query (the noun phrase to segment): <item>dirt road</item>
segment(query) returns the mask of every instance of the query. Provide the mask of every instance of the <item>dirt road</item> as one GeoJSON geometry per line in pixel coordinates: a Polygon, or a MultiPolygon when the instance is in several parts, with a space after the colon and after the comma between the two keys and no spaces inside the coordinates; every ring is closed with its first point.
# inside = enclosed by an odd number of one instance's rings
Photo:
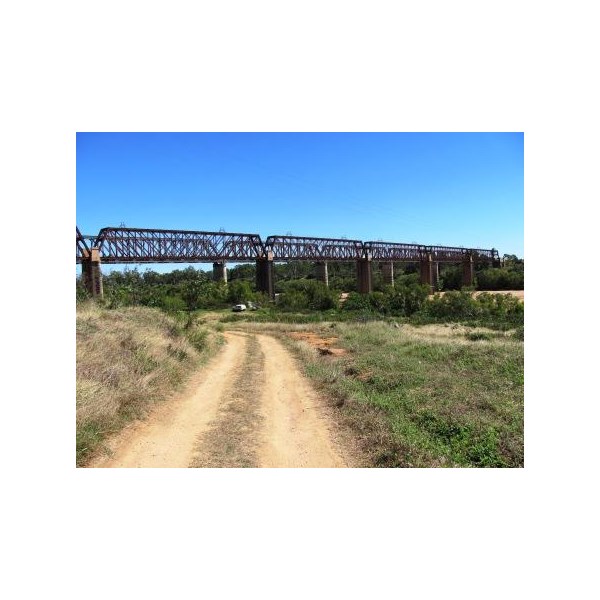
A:
{"type": "Polygon", "coordinates": [[[111,442],[112,455],[92,461],[90,467],[345,467],[346,463],[337,444],[332,437],[318,396],[300,372],[296,363],[280,341],[270,336],[227,332],[225,346],[213,360],[193,376],[183,392],[164,403],[151,414],[149,419],[131,426],[111,442]]]}

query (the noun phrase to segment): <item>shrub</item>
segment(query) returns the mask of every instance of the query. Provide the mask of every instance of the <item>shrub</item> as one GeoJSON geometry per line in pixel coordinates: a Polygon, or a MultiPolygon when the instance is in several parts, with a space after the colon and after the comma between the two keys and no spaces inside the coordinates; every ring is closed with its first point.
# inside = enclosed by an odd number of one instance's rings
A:
{"type": "Polygon", "coordinates": [[[441,271],[439,281],[441,290],[459,290],[463,287],[462,278],[463,274],[462,271],[462,267],[453,265],[444,265],[441,271]]]}
{"type": "Polygon", "coordinates": [[[280,295],[278,302],[278,306],[284,310],[300,310],[308,308],[308,298],[307,294],[301,291],[292,289],[280,295]]]}
{"type": "Polygon", "coordinates": [[[164,296],[161,301],[161,308],[169,313],[173,313],[185,310],[186,308],[186,304],[183,299],[178,296],[164,296]]]}
{"type": "Polygon", "coordinates": [[[254,293],[249,282],[242,280],[235,280],[228,283],[227,290],[227,299],[230,303],[235,304],[254,300],[254,293]]]}
{"type": "Polygon", "coordinates": [[[371,308],[371,304],[369,300],[368,295],[362,294],[355,292],[350,292],[342,306],[343,310],[349,311],[370,310],[371,308]]]}
{"type": "Polygon", "coordinates": [[[375,291],[367,295],[370,307],[375,311],[384,314],[388,313],[388,300],[389,296],[384,293],[380,291],[375,291]]]}
{"type": "Polygon", "coordinates": [[[428,295],[428,288],[419,284],[413,284],[405,286],[400,286],[395,288],[391,286],[386,286],[383,292],[377,291],[367,294],[350,293],[343,305],[343,310],[377,313],[384,315],[403,316],[410,316],[419,310],[423,305],[428,295]]]}
{"type": "Polygon", "coordinates": [[[451,320],[460,321],[482,321],[508,325],[522,325],[524,317],[524,305],[515,297],[503,294],[492,294],[484,293],[474,299],[469,292],[446,292],[444,296],[436,295],[423,305],[419,315],[443,321],[451,320]]]}
{"type": "Polygon", "coordinates": [[[91,297],[83,281],[83,278],[78,276],[76,280],[76,302],[83,302],[89,300],[91,297]]]}
{"type": "Polygon", "coordinates": [[[398,292],[403,294],[405,299],[405,313],[408,317],[420,310],[428,298],[429,292],[428,286],[419,284],[416,284],[399,289],[398,292]]]}
{"type": "Polygon", "coordinates": [[[468,293],[464,292],[448,292],[442,296],[436,294],[432,299],[424,305],[423,310],[427,315],[443,319],[471,319],[480,315],[481,311],[479,306],[475,299],[468,293]]]}
{"type": "Polygon", "coordinates": [[[477,286],[479,290],[519,290],[524,289],[524,272],[505,268],[493,268],[486,269],[477,273],[477,286]]]}
{"type": "Polygon", "coordinates": [[[305,279],[300,280],[284,282],[281,286],[284,290],[279,300],[279,307],[289,310],[300,310],[304,309],[323,310],[333,309],[338,307],[338,300],[337,293],[329,289],[323,282],[305,279]]]}

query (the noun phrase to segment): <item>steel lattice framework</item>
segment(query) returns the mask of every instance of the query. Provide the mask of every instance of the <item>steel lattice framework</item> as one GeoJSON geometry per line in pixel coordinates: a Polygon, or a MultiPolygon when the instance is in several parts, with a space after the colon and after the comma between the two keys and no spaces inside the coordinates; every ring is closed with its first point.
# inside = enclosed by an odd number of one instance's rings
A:
{"type": "Polygon", "coordinates": [[[100,249],[103,263],[199,262],[215,262],[232,261],[239,262],[255,260],[264,256],[264,249],[260,236],[256,234],[215,232],[121,228],[102,228],[93,244],[100,249]]]}
{"type": "Polygon", "coordinates": [[[299,260],[316,261],[350,261],[363,258],[363,243],[358,240],[288,236],[269,236],[265,242],[265,248],[273,253],[273,259],[277,261],[299,260]]]}
{"type": "Polygon", "coordinates": [[[454,262],[471,257],[475,261],[488,262],[498,260],[498,254],[495,249],[487,250],[455,247],[435,246],[428,247],[432,260],[438,262],[454,262]]]}
{"type": "Polygon", "coordinates": [[[85,240],[77,226],[76,229],[76,263],[81,263],[82,259],[86,258],[90,255],[90,251],[85,240]]]}
{"type": "Polygon", "coordinates": [[[491,263],[495,265],[500,265],[500,260],[498,250],[494,249],[470,249],[471,254],[475,262],[486,262],[491,263]]]}
{"type": "Polygon", "coordinates": [[[80,263],[90,256],[91,247],[99,248],[102,263],[213,262],[243,262],[266,258],[278,261],[354,261],[368,258],[375,261],[404,262],[416,262],[430,259],[436,262],[459,262],[471,258],[476,262],[499,264],[499,255],[496,249],[476,249],[376,241],[364,242],[357,240],[292,236],[269,236],[263,244],[259,234],[124,228],[102,228],[96,237],[82,235],[76,226],[76,262],[80,263]],[[85,241],[90,238],[90,245],[85,241]]]}
{"type": "Polygon", "coordinates": [[[494,262],[499,260],[498,252],[494,249],[489,250],[458,247],[436,246],[430,246],[376,241],[376,242],[364,242],[365,254],[373,260],[396,262],[416,262],[430,258],[435,262],[460,262],[472,257],[474,261],[487,262],[494,262]]]}
{"type": "Polygon", "coordinates": [[[428,247],[422,245],[375,241],[364,242],[365,254],[373,260],[380,261],[415,262],[426,258],[428,251],[428,247]]]}

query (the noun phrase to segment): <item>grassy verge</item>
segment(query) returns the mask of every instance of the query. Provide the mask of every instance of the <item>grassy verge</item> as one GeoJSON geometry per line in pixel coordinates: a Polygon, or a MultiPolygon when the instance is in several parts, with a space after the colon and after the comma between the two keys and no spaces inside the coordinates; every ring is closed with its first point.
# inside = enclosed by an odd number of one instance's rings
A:
{"type": "Polygon", "coordinates": [[[209,356],[221,337],[197,325],[192,318],[176,319],[154,309],[138,307],[108,310],[90,303],[77,306],[77,331],[76,464],[83,467],[93,454],[101,449],[106,437],[118,431],[128,422],[145,416],[154,403],[165,398],[185,380],[190,372],[209,356]]]}
{"type": "MultiPolygon", "coordinates": [[[[408,467],[522,467],[524,459],[523,438],[523,344],[518,333],[460,326],[456,324],[414,326],[379,322],[289,326],[277,324],[261,326],[281,335],[290,330],[310,330],[325,337],[337,336],[336,345],[348,351],[341,357],[323,356],[306,343],[288,341],[302,360],[306,373],[333,401],[339,423],[350,431],[366,456],[366,464],[373,466],[408,467]]],[[[246,324],[248,330],[258,330],[261,324],[246,324]]]]}

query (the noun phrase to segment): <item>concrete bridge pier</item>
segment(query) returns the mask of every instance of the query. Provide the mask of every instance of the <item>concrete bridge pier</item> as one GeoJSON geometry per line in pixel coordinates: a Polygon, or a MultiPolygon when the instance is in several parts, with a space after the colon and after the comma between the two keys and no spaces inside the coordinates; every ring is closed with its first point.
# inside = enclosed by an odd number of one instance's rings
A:
{"type": "Polygon", "coordinates": [[[101,268],[100,253],[99,248],[92,248],[88,257],[84,257],[82,260],[82,276],[84,284],[89,294],[94,298],[103,298],[103,288],[101,268]]]}
{"type": "Polygon", "coordinates": [[[463,267],[462,286],[472,286],[474,283],[474,265],[472,256],[470,256],[463,261],[463,267]]]}
{"type": "Polygon", "coordinates": [[[328,266],[326,261],[320,261],[315,263],[316,279],[324,283],[329,288],[328,275],[328,266]]]}
{"type": "Polygon", "coordinates": [[[357,259],[357,283],[358,293],[365,294],[372,292],[372,262],[370,258],[357,259]]]}
{"type": "Polygon", "coordinates": [[[420,262],[420,283],[429,286],[430,290],[429,294],[433,293],[437,281],[438,280],[434,281],[434,265],[431,254],[427,254],[426,258],[422,259],[420,262]]]}
{"type": "Polygon", "coordinates": [[[225,262],[213,262],[213,280],[217,282],[221,281],[227,283],[227,268],[225,262]]]}
{"type": "Polygon", "coordinates": [[[394,286],[394,266],[393,262],[387,262],[382,264],[382,275],[384,284],[394,286]]]}
{"type": "Polygon", "coordinates": [[[273,253],[269,252],[267,256],[256,260],[256,285],[257,291],[267,293],[269,297],[274,298],[274,272],[273,253]]]}
{"type": "Polygon", "coordinates": [[[498,268],[502,267],[503,263],[502,259],[500,259],[497,249],[493,248],[492,249],[492,259],[491,266],[494,268],[498,268]]]}

